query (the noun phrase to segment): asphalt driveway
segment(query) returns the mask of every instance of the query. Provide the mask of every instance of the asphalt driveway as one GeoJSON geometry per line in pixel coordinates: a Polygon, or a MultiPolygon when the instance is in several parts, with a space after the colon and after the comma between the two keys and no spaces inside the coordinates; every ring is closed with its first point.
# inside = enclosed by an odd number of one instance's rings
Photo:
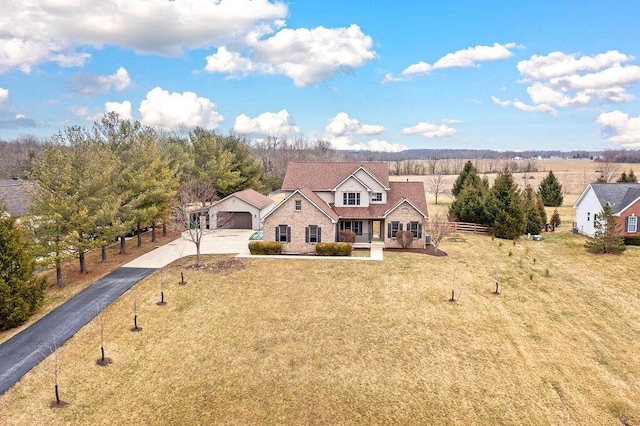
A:
{"type": "MultiPolygon", "coordinates": [[[[117,269],[99,280],[33,324],[0,345],[0,396],[30,370],[51,353],[52,341],[59,347],[93,319],[100,312],[137,283],[158,269],[184,256],[196,254],[195,244],[184,236],[180,239],[173,241],[150,252],[117,269]]],[[[248,254],[248,243],[253,231],[245,230],[218,230],[204,236],[201,245],[201,254],[248,254]]]]}

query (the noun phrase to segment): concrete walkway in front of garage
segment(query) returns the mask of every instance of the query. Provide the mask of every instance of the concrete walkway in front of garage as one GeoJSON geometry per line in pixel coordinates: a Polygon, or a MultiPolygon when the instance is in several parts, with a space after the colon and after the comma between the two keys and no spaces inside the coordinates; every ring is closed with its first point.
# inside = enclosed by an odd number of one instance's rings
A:
{"type": "MultiPolygon", "coordinates": [[[[228,229],[226,230],[214,230],[203,235],[201,240],[200,251],[201,255],[212,254],[249,254],[248,244],[249,238],[255,231],[251,230],[237,229],[228,229]]],[[[184,232],[182,237],[153,250],[124,265],[124,267],[145,268],[161,268],[175,261],[182,257],[196,255],[196,247],[194,243],[188,239],[188,232],[184,232]]]]}

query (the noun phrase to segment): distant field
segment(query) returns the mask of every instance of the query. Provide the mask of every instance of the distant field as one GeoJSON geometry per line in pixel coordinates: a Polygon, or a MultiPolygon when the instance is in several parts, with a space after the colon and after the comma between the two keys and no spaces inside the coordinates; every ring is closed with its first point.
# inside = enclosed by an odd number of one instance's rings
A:
{"type": "Polygon", "coordinates": [[[583,248],[584,239],[563,227],[540,242],[493,240],[489,237],[459,235],[442,243],[447,258],[387,252],[383,262],[282,259],[238,259],[226,256],[206,257],[210,270],[185,270],[187,286],[178,285],[181,268],[175,263],[140,283],[107,309],[106,354],[114,363],[104,368],[94,364],[100,353],[97,328],[89,324],[59,350],[61,398],[69,404],[61,409],[48,408],[53,396],[52,358],[46,360],[0,398],[0,420],[7,425],[56,424],[533,424],[618,425],[640,424],[640,360],[637,350],[640,339],[640,289],[635,272],[640,258],[640,248],[632,247],[621,257],[589,255],[583,248]],[[133,297],[137,295],[140,333],[132,333],[133,297]],[[156,306],[163,280],[167,306],[156,306]],[[500,295],[493,294],[495,276],[502,286],[500,295]],[[459,301],[448,302],[453,286],[459,301]]]}

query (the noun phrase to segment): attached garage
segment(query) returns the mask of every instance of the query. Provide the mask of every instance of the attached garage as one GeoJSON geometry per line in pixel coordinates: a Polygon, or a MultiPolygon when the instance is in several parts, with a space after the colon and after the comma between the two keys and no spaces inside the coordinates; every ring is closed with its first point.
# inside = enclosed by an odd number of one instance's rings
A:
{"type": "Polygon", "coordinates": [[[212,229],[250,229],[259,230],[262,217],[274,207],[274,201],[252,189],[246,189],[230,195],[212,205],[209,209],[209,216],[212,229]]]}
{"type": "Polygon", "coordinates": [[[217,213],[217,220],[216,222],[219,229],[252,229],[252,216],[251,212],[239,212],[221,211],[217,213]]]}

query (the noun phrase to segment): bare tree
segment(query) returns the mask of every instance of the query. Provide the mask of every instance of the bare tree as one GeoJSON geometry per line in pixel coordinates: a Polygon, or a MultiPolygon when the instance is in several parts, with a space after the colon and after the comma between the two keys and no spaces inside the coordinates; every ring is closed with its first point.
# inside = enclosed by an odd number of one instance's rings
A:
{"type": "Polygon", "coordinates": [[[430,176],[427,182],[428,189],[430,193],[434,194],[435,198],[435,204],[438,204],[438,196],[444,193],[445,189],[445,182],[444,175],[439,171],[430,176]]]}
{"type": "Polygon", "coordinates": [[[96,359],[96,364],[100,366],[104,366],[108,365],[112,363],[111,359],[105,357],[104,342],[104,334],[108,321],[108,317],[105,311],[96,306],[96,310],[98,313],[94,319],[93,322],[98,332],[100,342],[101,356],[97,361],[96,359]]]}
{"type": "Polygon", "coordinates": [[[429,174],[434,175],[438,169],[438,164],[439,158],[437,157],[431,157],[426,160],[426,161],[429,174]]]}
{"type": "Polygon", "coordinates": [[[429,234],[431,237],[431,242],[435,249],[436,253],[438,252],[439,246],[443,239],[452,233],[453,229],[450,222],[448,217],[443,213],[439,211],[434,214],[430,216],[427,227],[429,234]]]}
{"type": "Polygon", "coordinates": [[[138,327],[137,318],[138,318],[137,314],[138,302],[137,292],[134,292],[133,297],[133,302],[134,322],[134,327],[130,330],[136,332],[142,331],[142,327],[138,327]]]}
{"type": "Polygon", "coordinates": [[[60,365],[57,351],[58,347],[55,338],[52,338],[46,345],[48,351],[39,350],[40,354],[43,358],[47,358],[50,354],[51,356],[49,363],[51,365],[45,366],[45,369],[52,374],[54,383],[54,390],[55,400],[50,403],[50,408],[61,408],[67,405],[67,403],[61,400],[59,394],[59,383],[58,379],[60,370],[60,365]]]}
{"type": "Polygon", "coordinates": [[[604,162],[600,163],[601,165],[598,171],[600,174],[596,182],[606,183],[610,183],[615,181],[620,172],[618,168],[607,158],[604,162]]]}
{"type": "MultiPolygon", "coordinates": [[[[183,230],[183,237],[187,240],[193,242],[196,248],[196,267],[201,267],[201,258],[200,249],[202,240],[204,236],[212,232],[210,228],[209,219],[210,215],[215,215],[217,212],[212,212],[210,206],[216,197],[215,189],[206,181],[196,178],[192,178],[186,182],[180,187],[175,201],[173,210],[176,218],[176,222],[183,230]]],[[[216,215],[216,227],[221,228],[230,220],[230,216],[220,215],[216,215]]]]}

